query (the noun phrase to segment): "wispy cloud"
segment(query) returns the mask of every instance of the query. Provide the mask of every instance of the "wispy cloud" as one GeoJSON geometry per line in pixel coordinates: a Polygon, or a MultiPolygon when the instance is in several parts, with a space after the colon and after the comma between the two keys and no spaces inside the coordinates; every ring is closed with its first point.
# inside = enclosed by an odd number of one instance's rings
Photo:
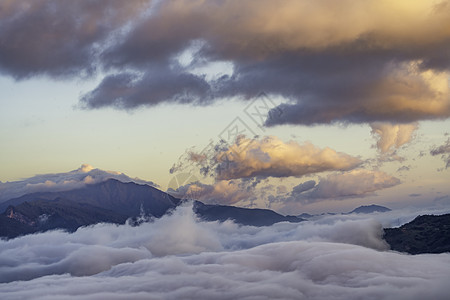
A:
{"type": "Polygon", "coordinates": [[[449,168],[450,166],[450,139],[448,139],[444,144],[440,146],[434,147],[430,150],[430,154],[433,156],[441,155],[441,157],[444,161],[446,163],[446,167],[444,168],[449,168]]]}
{"type": "Polygon", "coordinates": [[[362,169],[356,169],[348,172],[338,173],[333,173],[325,177],[320,179],[318,183],[314,181],[307,181],[296,186],[292,189],[291,193],[286,196],[276,197],[272,197],[272,202],[297,202],[305,204],[326,200],[341,200],[356,197],[361,198],[369,195],[373,195],[374,192],[395,186],[401,183],[399,179],[381,171],[373,171],[362,169]]]}

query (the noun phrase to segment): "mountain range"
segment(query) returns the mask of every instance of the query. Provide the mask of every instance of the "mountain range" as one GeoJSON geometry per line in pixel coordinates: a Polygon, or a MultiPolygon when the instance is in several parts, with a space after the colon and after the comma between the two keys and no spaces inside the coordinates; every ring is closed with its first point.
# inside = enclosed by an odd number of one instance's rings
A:
{"type": "MultiPolygon", "coordinates": [[[[131,225],[136,225],[144,219],[160,218],[184,202],[147,184],[139,184],[132,182],[125,183],[115,179],[109,179],[100,183],[87,185],[81,188],[75,189],[69,191],[32,193],[0,203],[0,233],[0,238],[14,238],[22,235],[56,229],[63,229],[73,233],[80,227],[103,222],[108,223],[123,224],[128,221],[131,225]]],[[[450,252],[450,214],[439,216],[421,216],[399,228],[384,228],[384,238],[393,250],[413,254],[450,252]]],[[[280,222],[299,222],[322,216],[305,214],[297,216],[284,216],[267,209],[253,209],[222,205],[209,205],[198,201],[194,201],[193,209],[199,218],[209,221],[225,221],[230,219],[241,225],[268,226],[280,222]]],[[[391,210],[378,204],[359,207],[345,214],[383,212],[391,210]]]]}
{"type": "MultiPolygon", "coordinates": [[[[369,214],[379,212],[387,212],[392,210],[388,208],[383,206],[373,204],[371,205],[364,206],[360,206],[349,212],[345,213],[340,213],[341,215],[356,214],[369,214]]],[[[303,213],[299,215],[296,216],[303,219],[313,219],[319,217],[328,216],[339,215],[339,213],[333,213],[327,212],[329,213],[324,213],[316,215],[309,214],[307,213],[303,213]]]]}
{"type": "MultiPolygon", "coordinates": [[[[68,191],[31,193],[0,203],[0,208],[3,212],[0,216],[0,237],[13,238],[25,234],[44,231],[58,228],[73,231],[82,226],[103,222],[123,224],[129,219],[132,221],[142,215],[149,217],[159,218],[180,204],[181,200],[148,185],[131,182],[125,183],[114,179],[110,179],[103,182],[68,191]]],[[[219,205],[207,205],[195,200],[193,209],[200,218],[209,221],[223,221],[230,219],[241,225],[266,226],[283,221],[294,222],[300,222],[304,219],[293,216],[284,216],[267,209],[253,209],[219,205]]]]}

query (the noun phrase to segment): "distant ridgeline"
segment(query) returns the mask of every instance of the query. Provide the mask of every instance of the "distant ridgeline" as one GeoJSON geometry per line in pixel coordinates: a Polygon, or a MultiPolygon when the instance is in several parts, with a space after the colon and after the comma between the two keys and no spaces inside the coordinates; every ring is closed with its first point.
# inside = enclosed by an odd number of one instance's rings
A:
{"type": "MultiPolygon", "coordinates": [[[[0,216],[0,237],[13,238],[21,235],[55,229],[64,229],[71,232],[82,226],[92,225],[100,222],[124,224],[128,218],[132,223],[143,214],[148,217],[158,218],[175,208],[182,202],[178,199],[149,185],[142,185],[131,182],[126,183],[113,179],[109,179],[104,182],[69,191],[59,192],[32,193],[0,203],[0,211],[4,212],[0,216]]],[[[223,221],[230,219],[241,225],[266,226],[283,221],[294,222],[300,222],[304,219],[293,216],[284,216],[267,209],[251,209],[228,206],[208,205],[195,201],[194,210],[200,218],[210,221],[223,221]]]]}
{"type": "MultiPolygon", "coordinates": [[[[113,179],[109,179],[101,183],[89,185],[82,188],[61,192],[45,192],[29,194],[0,203],[0,238],[12,238],[27,234],[55,229],[63,229],[73,233],[80,227],[103,222],[108,223],[123,224],[128,220],[132,225],[137,225],[144,216],[148,219],[161,217],[177,207],[182,201],[149,185],[136,184],[132,182],[126,183],[113,179]]],[[[399,228],[386,228],[384,237],[393,250],[413,254],[450,252],[450,214],[439,216],[421,216],[399,228]]],[[[221,205],[208,205],[195,200],[193,209],[199,218],[208,221],[219,221],[232,220],[240,225],[267,226],[280,222],[299,222],[324,216],[304,214],[297,216],[284,216],[267,209],[252,209],[221,205]]],[[[346,214],[364,214],[390,211],[390,209],[379,205],[370,205],[357,208],[346,214]]]]}
{"type": "Polygon", "coordinates": [[[383,206],[377,205],[372,204],[372,205],[365,206],[361,206],[357,208],[350,212],[348,213],[350,214],[354,213],[359,214],[364,214],[378,212],[387,212],[392,210],[388,208],[383,206]]]}

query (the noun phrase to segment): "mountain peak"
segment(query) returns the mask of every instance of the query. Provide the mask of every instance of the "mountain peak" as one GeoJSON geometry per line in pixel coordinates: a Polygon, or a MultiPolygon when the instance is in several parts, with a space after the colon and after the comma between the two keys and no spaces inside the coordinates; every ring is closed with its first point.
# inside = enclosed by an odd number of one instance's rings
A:
{"type": "Polygon", "coordinates": [[[350,212],[348,213],[350,214],[354,213],[359,214],[367,214],[377,212],[385,212],[390,211],[392,210],[388,208],[383,206],[373,204],[371,205],[364,206],[360,206],[356,208],[350,212]]]}

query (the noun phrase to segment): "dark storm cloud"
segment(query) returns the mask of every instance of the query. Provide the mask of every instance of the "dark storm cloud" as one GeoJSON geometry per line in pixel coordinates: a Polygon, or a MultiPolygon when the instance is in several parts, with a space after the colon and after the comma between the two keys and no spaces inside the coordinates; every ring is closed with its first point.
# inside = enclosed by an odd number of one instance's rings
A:
{"type": "Polygon", "coordinates": [[[145,105],[149,106],[168,101],[179,103],[188,103],[199,104],[203,103],[209,98],[208,94],[210,89],[209,84],[201,77],[185,72],[174,70],[159,65],[157,66],[149,66],[149,70],[142,76],[130,73],[122,73],[106,76],[97,88],[82,97],[81,102],[82,106],[88,108],[98,108],[106,106],[113,106],[117,108],[123,108],[127,109],[145,105]]]}
{"type": "Polygon", "coordinates": [[[20,1],[5,1],[0,4],[0,68],[6,74],[19,78],[42,74],[55,76],[92,74],[96,68],[108,73],[97,88],[82,97],[81,102],[87,108],[110,106],[127,109],[164,102],[207,104],[217,99],[232,96],[251,98],[263,91],[268,95],[282,95],[287,101],[279,107],[284,113],[266,120],[266,126],[281,124],[360,123],[380,121],[396,123],[409,123],[426,119],[444,119],[450,117],[450,102],[448,80],[450,65],[450,41],[449,22],[450,5],[448,1],[437,3],[421,0],[411,3],[407,1],[340,1],[339,5],[330,0],[312,2],[288,0],[278,3],[269,0],[233,1],[149,1],[88,1],[66,2],[41,0],[32,2],[20,1]],[[192,70],[214,62],[228,62],[234,66],[232,74],[209,80],[192,70]],[[189,48],[193,59],[181,67],[177,58],[189,48]]]}
{"type": "Polygon", "coordinates": [[[24,78],[44,74],[54,77],[64,77],[83,74],[87,75],[93,73],[97,65],[96,56],[106,44],[106,38],[115,30],[131,20],[148,1],[135,0],[129,1],[112,0],[72,1],[37,0],[33,1],[13,0],[7,0],[0,3],[0,71],[16,78],[24,78]]]}
{"type": "MultiPolygon", "coordinates": [[[[424,119],[447,118],[450,114],[450,103],[447,80],[450,34],[437,30],[447,23],[445,16],[450,6],[442,4],[437,8],[420,0],[408,11],[405,3],[395,5],[364,0],[360,5],[345,0],[339,8],[330,1],[319,2],[306,6],[306,2],[286,1],[280,6],[267,1],[249,1],[244,4],[231,1],[212,1],[206,4],[186,1],[163,1],[155,7],[154,14],[136,25],[127,37],[106,51],[102,57],[102,64],[112,68],[130,67],[141,70],[149,68],[156,60],[170,65],[174,57],[197,41],[201,46],[194,54],[193,65],[210,61],[230,61],[234,67],[233,74],[205,83],[208,92],[192,93],[201,100],[185,102],[207,103],[217,98],[236,96],[251,98],[263,91],[270,95],[280,95],[289,101],[279,107],[284,113],[267,120],[266,125],[289,124],[307,124],[343,122],[360,123],[380,121],[399,123],[408,123],[424,119]],[[327,15],[339,13],[349,20],[337,21],[327,15]],[[410,26],[409,31],[395,24],[401,18],[410,26]],[[417,36],[412,37],[410,31],[417,28],[417,36]],[[363,18],[370,11],[369,22],[363,18]]],[[[127,108],[139,106],[143,103],[154,104],[150,87],[147,93],[137,94],[138,100],[129,98],[127,108]]],[[[118,106],[113,98],[104,104],[118,106]]],[[[164,100],[179,102],[176,96],[164,100]]],[[[145,89],[144,84],[137,89],[145,89]]],[[[180,73],[189,71],[183,68],[180,73]]]]}

